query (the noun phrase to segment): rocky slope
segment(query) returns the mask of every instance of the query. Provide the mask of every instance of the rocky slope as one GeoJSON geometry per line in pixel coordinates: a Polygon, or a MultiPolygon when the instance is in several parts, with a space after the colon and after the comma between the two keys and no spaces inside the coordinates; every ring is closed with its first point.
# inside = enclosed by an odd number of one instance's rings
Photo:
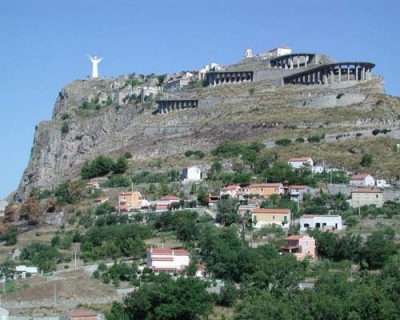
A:
{"type": "MultiPolygon", "coordinates": [[[[101,154],[117,156],[127,151],[133,154],[133,161],[183,154],[187,150],[200,150],[207,151],[223,140],[258,140],[270,145],[278,138],[293,138],[300,133],[286,129],[295,127],[313,132],[323,129],[332,135],[345,132],[384,126],[394,129],[398,128],[399,100],[384,95],[384,83],[382,78],[375,76],[370,81],[343,83],[339,85],[300,85],[278,86],[276,80],[261,80],[250,83],[191,89],[187,89],[174,94],[174,98],[196,98],[200,100],[200,108],[175,111],[162,115],[156,114],[157,104],[151,99],[146,102],[135,101],[139,93],[145,90],[150,97],[160,96],[157,77],[150,77],[138,87],[132,81],[132,75],[115,79],[90,79],[74,81],[63,88],[56,99],[52,120],[39,123],[36,128],[29,164],[24,172],[16,194],[16,200],[20,201],[27,197],[33,188],[41,190],[51,189],[63,181],[77,176],[83,163],[101,154]]],[[[280,72],[275,69],[270,72],[280,72]]]]}

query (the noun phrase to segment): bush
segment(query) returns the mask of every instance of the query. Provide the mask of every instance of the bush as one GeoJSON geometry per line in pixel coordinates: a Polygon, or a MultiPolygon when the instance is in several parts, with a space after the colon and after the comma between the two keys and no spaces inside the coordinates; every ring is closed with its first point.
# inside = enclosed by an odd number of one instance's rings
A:
{"type": "Polygon", "coordinates": [[[356,137],[358,137],[362,136],[362,133],[356,133],[356,137]]]}
{"type": "Polygon", "coordinates": [[[343,93],[339,93],[336,97],[336,99],[339,99],[346,94],[343,93]]]}
{"type": "Polygon", "coordinates": [[[275,144],[278,145],[284,146],[288,146],[293,142],[289,139],[282,139],[275,141],[275,144]]]}
{"type": "Polygon", "coordinates": [[[317,135],[313,135],[315,136],[309,136],[307,139],[308,142],[312,143],[316,142],[314,143],[319,143],[321,140],[321,136],[317,135]]]}
{"type": "Polygon", "coordinates": [[[379,134],[381,132],[380,129],[374,129],[372,132],[373,135],[375,136],[379,134]]]}
{"type": "Polygon", "coordinates": [[[67,135],[65,134],[69,133],[69,124],[67,122],[63,122],[63,124],[61,128],[61,131],[62,135],[67,135]]]}
{"type": "Polygon", "coordinates": [[[300,143],[304,143],[305,141],[306,140],[302,137],[298,137],[295,141],[295,142],[300,143]]]}
{"type": "Polygon", "coordinates": [[[64,113],[63,115],[62,113],[61,120],[66,120],[70,118],[70,115],[68,113],[64,113]]]}

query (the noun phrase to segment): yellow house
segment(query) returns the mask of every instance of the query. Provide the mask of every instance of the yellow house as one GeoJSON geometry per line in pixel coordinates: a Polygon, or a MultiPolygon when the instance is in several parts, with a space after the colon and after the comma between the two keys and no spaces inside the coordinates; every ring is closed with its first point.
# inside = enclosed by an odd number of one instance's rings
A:
{"type": "Polygon", "coordinates": [[[121,211],[129,211],[133,209],[139,209],[147,205],[149,203],[142,196],[140,192],[136,191],[132,191],[134,192],[124,192],[119,194],[119,199],[118,203],[120,212],[121,211]]]}
{"type": "Polygon", "coordinates": [[[272,195],[282,195],[284,192],[283,184],[281,183],[262,183],[260,184],[251,184],[249,187],[249,193],[255,195],[256,195],[261,198],[268,198],[272,195]]]}
{"type": "Polygon", "coordinates": [[[255,225],[255,228],[261,228],[261,227],[274,224],[279,225],[284,228],[288,228],[290,224],[291,218],[291,213],[290,209],[279,209],[275,208],[271,209],[264,209],[258,208],[252,210],[252,220],[255,225]]]}

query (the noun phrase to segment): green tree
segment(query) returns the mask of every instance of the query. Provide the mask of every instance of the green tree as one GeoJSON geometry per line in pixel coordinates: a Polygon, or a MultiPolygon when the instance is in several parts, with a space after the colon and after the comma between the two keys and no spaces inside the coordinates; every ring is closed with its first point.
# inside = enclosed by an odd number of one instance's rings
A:
{"type": "Polygon", "coordinates": [[[195,278],[179,278],[175,281],[167,276],[161,276],[156,279],[156,283],[143,285],[137,290],[129,294],[124,300],[123,305],[118,306],[114,304],[110,314],[106,319],[117,319],[116,316],[121,316],[123,320],[126,314],[129,319],[161,319],[168,320],[189,319],[198,319],[201,317],[206,317],[212,312],[212,302],[210,294],[206,290],[206,286],[204,282],[195,278]]]}
{"type": "Polygon", "coordinates": [[[128,161],[124,154],[124,156],[119,157],[116,162],[113,166],[112,171],[113,169],[114,174],[121,174],[125,172],[127,170],[128,166],[128,161]]]}
{"type": "Polygon", "coordinates": [[[361,160],[360,165],[366,167],[370,167],[372,164],[373,159],[372,155],[367,153],[363,155],[361,160]]]}
{"type": "Polygon", "coordinates": [[[5,245],[7,246],[11,246],[16,244],[17,242],[17,227],[15,226],[11,226],[7,228],[4,233],[1,237],[2,240],[5,241],[5,245]]]}

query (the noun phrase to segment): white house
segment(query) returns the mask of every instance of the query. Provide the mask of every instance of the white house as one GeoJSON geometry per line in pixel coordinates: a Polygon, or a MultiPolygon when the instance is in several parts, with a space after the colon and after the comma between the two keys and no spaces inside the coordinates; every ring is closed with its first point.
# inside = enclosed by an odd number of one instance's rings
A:
{"type": "Polygon", "coordinates": [[[161,272],[165,272],[174,274],[182,272],[184,268],[188,266],[190,262],[189,252],[185,250],[178,249],[156,248],[152,248],[147,250],[147,259],[146,263],[148,268],[150,268],[153,272],[157,274],[161,272]]]}
{"type": "Polygon", "coordinates": [[[290,54],[292,53],[292,49],[290,47],[284,46],[281,46],[274,48],[270,50],[265,53],[261,54],[263,56],[265,55],[269,57],[276,57],[290,54]]]}
{"type": "Polygon", "coordinates": [[[392,186],[385,180],[383,179],[378,179],[377,181],[376,179],[376,186],[379,188],[387,188],[392,186]]]}
{"type": "Polygon", "coordinates": [[[290,200],[295,201],[302,201],[306,193],[314,193],[309,186],[305,185],[290,185],[289,188],[290,200]]]}
{"type": "Polygon", "coordinates": [[[8,320],[9,318],[9,311],[6,309],[2,307],[0,307],[0,320],[8,320]]]}
{"type": "Polygon", "coordinates": [[[201,170],[199,167],[195,166],[191,166],[191,167],[184,168],[182,171],[182,179],[184,184],[190,182],[197,182],[201,181],[201,170]]]}
{"type": "Polygon", "coordinates": [[[7,208],[8,202],[4,200],[1,200],[0,203],[0,216],[3,216],[5,211],[6,206],[7,208]]]}
{"type": "Polygon", "coordinates": [[[371,175],[367,174],[355,174],[357,175],[353,175],[350,179],[350,185],[357,186],[361,186],[370,187],[375,186],[375,180],[371,175]]]}
{"type": "Polygon", "coordinates": [[[313,229],[318,228],[323,230],[325,229],[340,230],[343,228],[342,224],[342,220],[341,216],[337,215],[304,215],[300,217],[300,231],[305,231],[308,229],[313,229]]]}
{"type": "Polygon", "coordinates": [[[28,273],[32,275],[34,275],[38,274],[38,268],[36,267],[28,267],[25,265],[19,265],[15,267],[15,270],[18,276],[22,278],[26,278],[26,274],[28,273]]]}
{"type": "Polygon", "coordinates": [[[293,158],[289,159],[288,164],[290,164],[294,169],[298,169],[301,168],[306,165],[310,167],[313,167],[313,161],[311,157],[301,157],[299,158],[293,158]]]}

